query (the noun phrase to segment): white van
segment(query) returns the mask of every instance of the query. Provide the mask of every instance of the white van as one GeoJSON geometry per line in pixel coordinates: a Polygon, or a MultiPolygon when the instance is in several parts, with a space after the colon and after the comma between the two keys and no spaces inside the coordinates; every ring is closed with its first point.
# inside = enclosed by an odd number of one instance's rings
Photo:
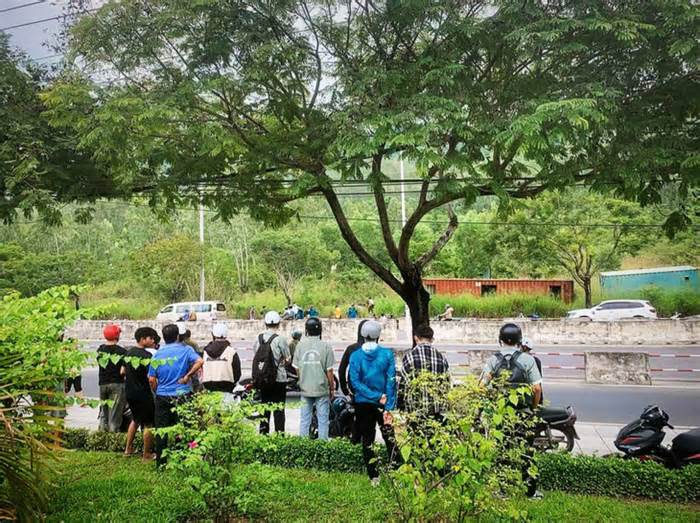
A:
{"type": "Polygon", "coordinates": [[[157,321],[167,321],[176,322],[181,320],[188,312],[191,316],[193,312],[197,321],[215,321],[225,319],[227,316],[226,307],[223,303],[214,301],[206,301],[204,302],[183,302],[170,304],[161,309],[156,318],[157,321]]]}

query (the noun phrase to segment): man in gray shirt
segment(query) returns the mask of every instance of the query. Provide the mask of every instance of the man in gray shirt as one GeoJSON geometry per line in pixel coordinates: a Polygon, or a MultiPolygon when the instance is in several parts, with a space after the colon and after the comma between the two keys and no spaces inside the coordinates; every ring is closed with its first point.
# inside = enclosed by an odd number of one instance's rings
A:
{"type": "Polygon", "coordinates": [[[300,436],[308,438],[312,417],[313,409],[315,406],[318,422],[318,438],[327,440],[329,436],[329,425],[330,401],[335,392],[334,366],[335,364],[334,355],[331,344],[321,340],[322,327],[319,318],[312,317],[307,320],[305,327],[306,334],[298,344],[294,354],[293,365],[298,371],[302,404],[300,422],[300,436]]]}
{"type": "MultiPolygon", "coordinates": [[[[277,371],[277,378],[274,384],[260,389],[261,401],[266,404],[281,404],[282,407],[272,412],[276,432],[285,432],[285,409],[287,380],[286,363],[292,360],[285,337],[278,334],[279,326],[281,319],[279,314],[275,311],[268,311],[265,315],[264,319],[266,330],[257,337],[252,352],[256,354],[260,345],[259,341],[261,336],[264,344],[270,341],[270,347],[277,371]]],[[[270,430],[270,411],[263,415],[259,428],[260,434],[268,434],[270,430]]]]}

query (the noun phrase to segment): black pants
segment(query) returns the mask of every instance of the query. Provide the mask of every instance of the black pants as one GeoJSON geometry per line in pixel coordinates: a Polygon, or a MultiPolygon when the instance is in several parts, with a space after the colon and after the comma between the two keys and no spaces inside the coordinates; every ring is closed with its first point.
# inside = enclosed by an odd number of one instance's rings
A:
{"type": "Polygon", "coordinates": [[[371,479],[378,477],[378,473],[376,463],[372,461],[376,456],[372,448],[376,437],[376,428],[378,424],[386,446],[389,461],[392,465],[396,463],[398,457],[396,451],[396,445],[394,429],[391,425],[385,425],[383,419],[383,410],[377,406],[372,404],[355,404],[355,431],[353,435],[353,441],[362,443],[363,458],[367,471],[368,475],[371,479]]]}
{"type": "Polygon", "coordinates": [[[64,393],[68,394],[73,386],[75,393],[82,392],[82,384],[81,375],[67,378],[64,380],[64,393]]]}
{"type": "MultiPolygon", "coordinates": [[[[277,403],[283,406],[279,409],[272,411],[276,432],[285,432],[285,409],[284,405],[286,401],[286,383],[277,382],[273,385],[260,389],[260,394],[261,402],[267,404],[277,403]]],[[[264,414],[259,426],[259,430],[261,434],[269,434],[270,430],[270,413],[269,411],[264,414]]]]}
{"type": "MultiPolygon", "coordinates": [[[[179,404],[190,399],[191,394],[177,396],[155,396],[154,427],[157,429],[172,426],[178,423],[178,418],[175,407],[179,404]]],[[[155,436],[155,445],[156,461],[158,465],[162,465],[166,462],[162,456],[162,452],[168,446],[167,436],[155,436]]]]}

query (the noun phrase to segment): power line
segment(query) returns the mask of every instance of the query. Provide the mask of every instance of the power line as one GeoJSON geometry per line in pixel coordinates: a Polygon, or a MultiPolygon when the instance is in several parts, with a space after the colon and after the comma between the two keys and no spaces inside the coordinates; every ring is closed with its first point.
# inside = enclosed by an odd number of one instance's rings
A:
{"type": "MultiPolygon", "coordinates": [[[[6,31],[19,28],[30,26],[51,21],[69,18],[71,15],[62,14],[57,16],[27,22],[1,28],[0,27],[0,31],[6,31]]],[[[94,8],[85,11],[81,14],[86,14],[97,11],[100,8],[94,8]]]]}
{"type": "Polygon", "coordinates": [[[20,5],[7,8],[4,9],[0,9],[0,13],[2,13],[20,9],[35,5],[45,3],[46,0],[38,0],[31,2],[20,5]]]}

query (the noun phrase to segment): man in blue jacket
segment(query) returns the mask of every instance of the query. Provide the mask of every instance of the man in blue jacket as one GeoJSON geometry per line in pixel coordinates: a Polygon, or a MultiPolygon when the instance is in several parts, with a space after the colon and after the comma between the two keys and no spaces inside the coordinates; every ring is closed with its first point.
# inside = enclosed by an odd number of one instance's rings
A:
{"type": "MultiPolygon", "coordinates": [[[[368,474],[373,486],[380,484],[372,446],[375,440],[377,425],[384,426],[393,424],[391,412],[396,406],[396,378],[395,363],[393,351],[378,344],[381,333],[381,324],[375,321],[368,321],[362,325],[361,334],[365,341],[359,350],[354,351],[350,358],[350,381],[354,390],[356,430],[361,440],[364,460],[368,474]]],[[[390,462],[394,456],[395,444],[394,437],[386,438],[387,450],[390,462]]]]}

